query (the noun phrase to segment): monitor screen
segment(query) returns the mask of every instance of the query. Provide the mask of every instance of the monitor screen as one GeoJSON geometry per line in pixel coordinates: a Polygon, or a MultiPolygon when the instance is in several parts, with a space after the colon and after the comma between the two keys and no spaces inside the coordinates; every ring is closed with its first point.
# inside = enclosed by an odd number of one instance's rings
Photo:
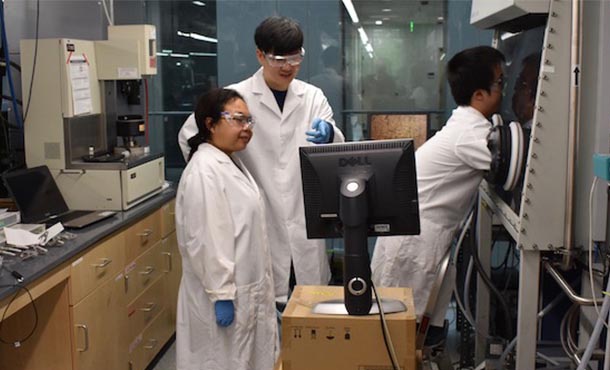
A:
{"type": "Polygon", "coordinates": [[[367,244],[367,236],[412,235],[420,233],[418,198],[413,139],[399,139],[320,145],[300,148],[300,154],[307,234],[308,238],[326,238],[343,237],[345,247],[343,276],[345,308],[350,315],[365,315],[371,312],[372,302],[370,261],[367,244]]]}
{"type": "Polygon", "coordinates": [[[60,191],[47,166],[40,166],[8,173],[2,176],[6,186],[21,213],[21,221],[24,223],[32,223],[39,222],[49,217],[62,214],[69,210],[60,191]]]}
{"type": "Polygon", "coordinates": [[[383,140],[309,146],[300,148],[301,165],[307,232],[308,238],[333,238],[342,237],[342,222],[339,216],[341,182],[352,177],[366,179],[367,183],[368,211],[366,216],[369,236],[410,235],[419,234],[419,213],[413,139],[400,139],[398,140],[383,140]]]}

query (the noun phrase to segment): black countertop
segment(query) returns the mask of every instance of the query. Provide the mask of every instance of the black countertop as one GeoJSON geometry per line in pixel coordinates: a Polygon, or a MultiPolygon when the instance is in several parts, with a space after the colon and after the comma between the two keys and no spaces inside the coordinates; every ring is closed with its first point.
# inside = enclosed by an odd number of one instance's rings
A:
{"type": "Polygon", "coordinates": [[[34,281],[88,248],[115,232],[141,219],[156,210],[176,196],[176,189],[174,184],[151,198],[127,211],[119,212],[114,216],[79,230],[66,230],[77,235],[75,239],[66,242],[63,246],[55,247],[46,247],[49,252],[23,261],[19,257],[3,256],[4,264],[0,271],[0,301],[16,292],[18,288],[15,278],[11,275],[11,271],[16,271],[24,277],[22,284],[26,285],[34,281]]]}

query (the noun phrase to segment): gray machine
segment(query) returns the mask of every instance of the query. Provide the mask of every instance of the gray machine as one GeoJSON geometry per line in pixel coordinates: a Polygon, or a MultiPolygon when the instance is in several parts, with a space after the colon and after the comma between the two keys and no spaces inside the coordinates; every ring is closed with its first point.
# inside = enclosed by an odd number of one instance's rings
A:
{"type": "MultiPolygon", "coordinates": [[[[515,369],[536,369],[537,345],[541,328],[538,313],[542,309],[540,276],[544,268],[574,302],[581,305],[581,343],[585,342],[594,323],[587,319],[585,306],[592,304],[590,289],[584,289],[583,297],[577,297],[562,278],[561,270],[574,270],[579,258],[586,263],[586,253],[594,241],[607,246],[608,183],[593,188],[593,154],[610,152],[610,107],[606,100],[610,90],[610,71],[606,68],[610,55],[610,5],[607,1],[555,0],[473,0],[471,22],[474,26],[496,29],[494,43],[501,50],[511,50],[520,57],[507,60],[509,66],[521,63],[520,44],[507,45],[533,28],[540,28],[538,72],[536,76],[537,88],[533,90],[533,115],[529,124],[522,183],[517,194],[509,201],[491,184],[486,181],[480,186],[477,230],[479,255],[489,274],[492,242],[492,225],[501,225],[515,242],[519,251],[519,277],[517,335],[513,343],[516,352],[515,369]]],[[[490,293],[485,289],[477,289],[476,322],[477,326],[476,359],[483,364],[477,368],[495,368],[482,363],[486,356],[490,316],[490,293]]],[[[584,346],[579,350],[567,351],[565,358],[579,364],[584,346]]],[[[595,291],[601,307],[601,286],[597,285],[595,291]]],[[[480,277],[476,285],[484,286],[480,277]]]]}
{"type": "Polygon", "coordinates": [[[126,26],[108,26],[108,40],[98,41],[64,39],[21,40],[22,81],[24,102],[30,106],[24,133],[27,165],[31,167],[46,164],[50,169],[70,209],[125,210],[160,192],[164,182],[164,157],[162,153],[150,153],[144,144],[146,108],[142,84],[143,76],[156,74],[156,44],[155,27],[150,25],[130,25],[126,26]],[[31,73],[35,62],[35,71],[31,73]]]}

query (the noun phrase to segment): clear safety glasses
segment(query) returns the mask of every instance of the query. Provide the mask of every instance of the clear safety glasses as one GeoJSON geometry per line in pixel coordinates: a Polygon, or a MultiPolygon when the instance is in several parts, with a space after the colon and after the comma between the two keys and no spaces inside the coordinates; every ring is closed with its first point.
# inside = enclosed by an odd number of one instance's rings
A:
{"type": "Polygon", "coordinates": [[[492,83],[491,87],[497,86],[497,88],[501,91],[503,91],[505,89],[507,82],[504,77],[505,76],[501,76],[500,78],[492,83]]]}
{"type": "Polygon", "coordinates": [[[271,67],[282,67],[287,64],[291,66],[298,66],[302,63],[305,53],[305,49],[301,48],[300,52],[296,54],[288,55],[276,55],[269,53],[264,54],[271,67]]]}
{"type": "Polygon", "coordinates": [[[242,128],[252,128],[255,124],[254,119],[250,116],[246,116],[240,113],[234,113],[232,114],[228,112],[224,111],[220,113],[222,117],[228,121],[231,125],[237,125],[242,128]]]}

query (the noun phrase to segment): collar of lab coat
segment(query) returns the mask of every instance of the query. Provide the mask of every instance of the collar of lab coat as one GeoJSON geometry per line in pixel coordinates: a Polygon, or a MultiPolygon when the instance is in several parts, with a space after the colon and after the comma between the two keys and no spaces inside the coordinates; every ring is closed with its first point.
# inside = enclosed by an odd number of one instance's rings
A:
{"type": "Polygon", "coordinates": [[[238,179],[246,184],[258,193],[259,191],[256,183],[249,172],[241,161],[235,156],[230,156],[218,148],[211,144],[207,143],[202,143],[198,149],[203,154],[215,160],[219,163],[229,165],[230,170],[233,177],[238,179]]]}
{"type": "Polygon", "coordinates": [[[305,84],[301,81],[295,78],[288,87],[286,98],[282,112],[279,107],[271,90],[264,79],[262,66],[253,76],[253,80],[252,93],[256,95],[260,96],[260,102],[266,106],[280,118],[289,116],[299,105],[305,92],[305,84]]]}
{"type": "Polygon", "coordinates": [[[460,114],[461,113],[469,115],[476,116],[477,118],[489,121],[481,112],[471,106],[459,106],[455,109],[455,113],[456,113],[460,114]]]}

